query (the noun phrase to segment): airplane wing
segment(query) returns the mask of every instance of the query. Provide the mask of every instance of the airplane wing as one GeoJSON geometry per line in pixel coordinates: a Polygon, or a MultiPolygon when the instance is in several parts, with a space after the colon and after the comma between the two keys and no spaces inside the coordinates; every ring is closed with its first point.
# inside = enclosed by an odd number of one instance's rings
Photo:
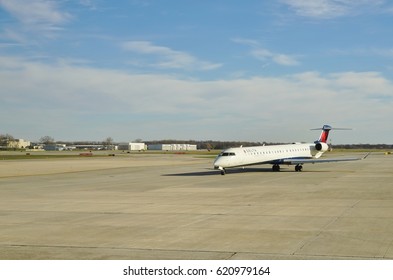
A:
{"type": "Polygon", "coordinates": [[[291,164],[296,165],[294,164],[317,163],[337,162],[346,161],[351,161],[362,160],[368,157],[370,153],[368,153],[364,156],[359,158],[354,157],[340,158],[334,158],[314,159],[285,159],[282,161],[286,164],[291,164]]]}

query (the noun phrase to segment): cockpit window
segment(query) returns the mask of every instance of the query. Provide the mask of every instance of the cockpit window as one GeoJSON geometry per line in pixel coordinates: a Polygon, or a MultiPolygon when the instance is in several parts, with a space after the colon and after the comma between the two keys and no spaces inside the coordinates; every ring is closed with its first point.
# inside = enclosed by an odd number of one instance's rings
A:
{"type": "Polygon", "coordinates": [[[235,156],[235,153],[229,152],[225,152],[220,155],[222,156],[235,156]]]}

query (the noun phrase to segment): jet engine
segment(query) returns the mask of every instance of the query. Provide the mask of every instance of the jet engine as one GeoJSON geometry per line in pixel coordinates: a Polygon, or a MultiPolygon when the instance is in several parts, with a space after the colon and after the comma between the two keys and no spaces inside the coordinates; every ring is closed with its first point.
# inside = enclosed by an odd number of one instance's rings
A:
{"type": "Polygon", "coordinates": [[[329,147],[326,143],[321,142],[317,142],[315,145],[315,150],[319,151],[320,152],[324,152],[328,151],[329,147]]]}

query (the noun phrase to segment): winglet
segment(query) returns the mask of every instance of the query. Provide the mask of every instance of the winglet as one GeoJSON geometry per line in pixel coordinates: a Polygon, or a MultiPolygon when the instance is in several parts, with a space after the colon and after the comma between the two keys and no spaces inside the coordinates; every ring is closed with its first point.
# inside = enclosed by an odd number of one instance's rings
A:
{"type": "Polygon", "coordinates": [[[368,152],[366,155],[361,158],[362,160],[367,158],[371,153],[372,152],[368,152]]]}

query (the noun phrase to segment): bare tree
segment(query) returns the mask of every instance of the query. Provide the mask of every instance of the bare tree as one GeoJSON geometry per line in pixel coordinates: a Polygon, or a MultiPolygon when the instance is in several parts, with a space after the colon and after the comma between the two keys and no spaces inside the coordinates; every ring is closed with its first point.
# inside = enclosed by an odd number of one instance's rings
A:
{"type": "Polygon", "coordinates": [[[103,145],[107,148],[106,149],[110,150],[108,149],[113,149],[113,141],[114,141],[112,137],[108,137],[103,141],[103,145]]]}
{"type": "Polygon", "coordinates": [[[44,144],[48,145],[49,144],[53,144],[55,141],[53,137],[48,136],[45,136],[41,137],[39,141],[44,144]]]}
{"type": "Polygon", "coordinates": [[[206,143],[206,149],[209,151],[213,150],[215,147],[215,145],[211,143],[206,143]]]}
{"type": "Polygon", "coordinates": [[[0,134],[0,146],[3,147],[8,147],[11,141],[12,143],[15,139],[12,135],[8,134],[0,134]]]}

